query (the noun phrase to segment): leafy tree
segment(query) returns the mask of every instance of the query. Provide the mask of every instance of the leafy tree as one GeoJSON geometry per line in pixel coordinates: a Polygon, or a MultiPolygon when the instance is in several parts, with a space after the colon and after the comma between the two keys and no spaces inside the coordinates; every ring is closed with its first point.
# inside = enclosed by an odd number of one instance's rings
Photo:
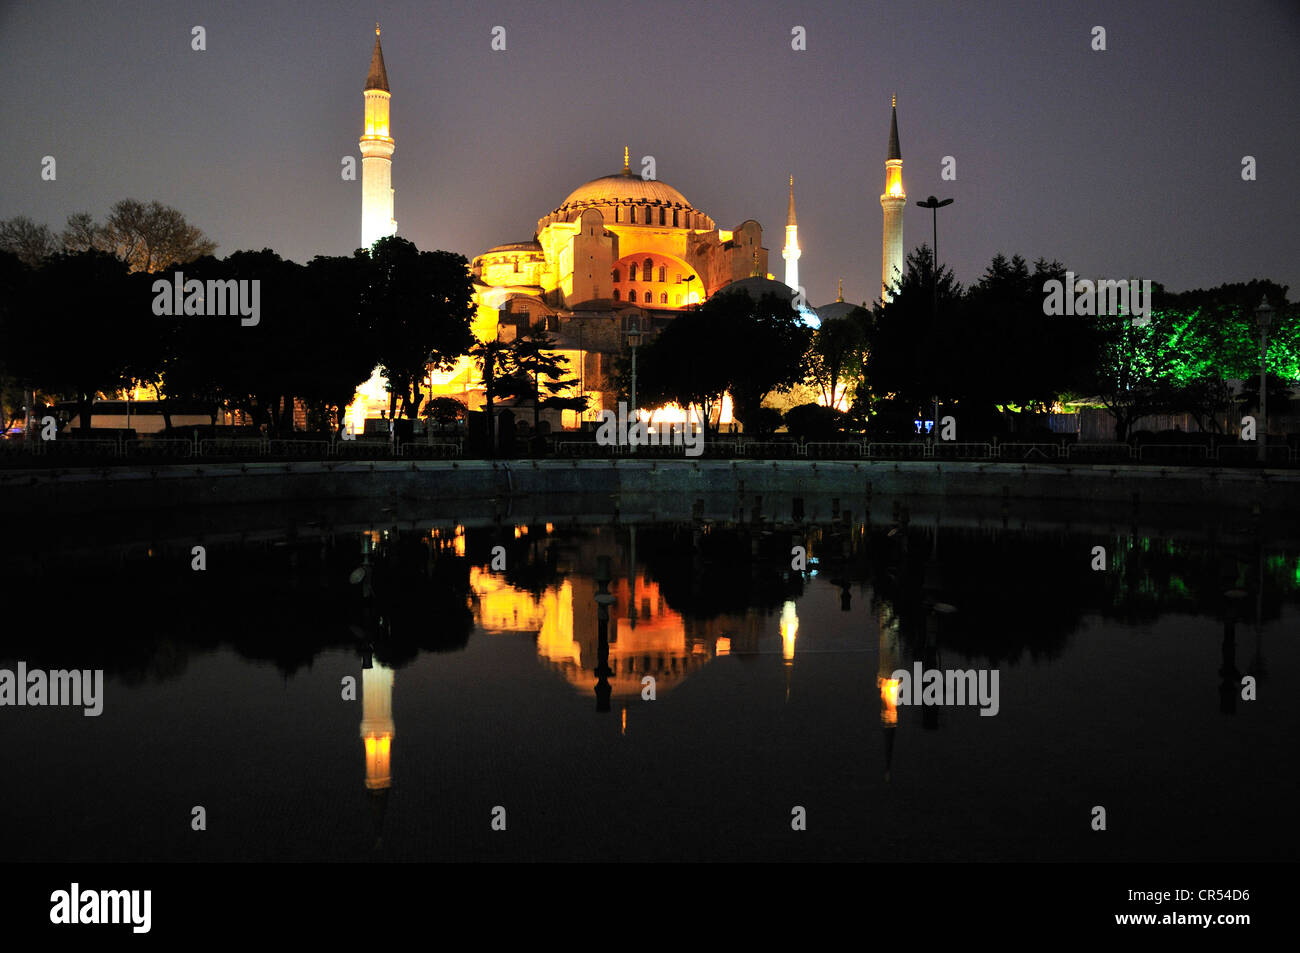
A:
{"type": "Polygon", "coordinates": [[[390,414],[395,416],[399,399],[405,416],[415,418],[422,399],[420,385],[430,366],[447,371],[475,344],[470,325],[473,314],[472,287],[465,257],[445,251],[420,252],[413,243],[395,236],[379,239],[367,253],[373,264],[362,305],[375,335],[378,361],[391,393],[390,414]]]}
{"type": "Polygon", "coordinates": [[[721,406],[723,396],[732,383],[726,356],[733,341],[724,324],[713,320],[700,306],[681,313],[649,343],[641,346],[638,353],[638,400],[644,407],[675,402],[689,412],[693,407],[708,432],[713,411],[721,406]]]}
{"type": "Polygon", "coordinates": [[[489,457],[495,457],[496,433],[494,404],[497,399],[514,397],[527,391],[528,384],[512,373],[511,344],[498,340],[477,343],[469,352],[479,366],[485,393],[485,406],[487,426],[487,446],[489,457]]]}
{"type": "Polygon", "coordinates": [[[806,358],[810,383],[819,388],[825,406],[834,406],[845,394],[863,360],[869,314],[865,309],[858,309],[847,316],[825,320],[814,333],[806,358]]]}
{"type": "Polygon", "coordinates": [[[926,406],[936,394],[943,396],[951,386],[950,368],[960,360],[950,340],[945,340],[944,328],[954,328],[962,290],[949,269],[941,267],[936,274],[931,248],[924,244],[907,256],[906,268],[893,290],[890,303],[876,305],[868,331],[864,374],[873,401],[892,399],[902,402],[912,414],[926,406]]]}
{"type": "Polygon", "coordinates": [[[59,253],[49,257],[36,273],[23,312],[30,330],[23,338],[17,359],[19,377],[39,383],[44,390],[75,396],[81,429],[90,429],[94,399],[101,393],[114,393],[130,385],[133,359],[144,349],[150,300],[132,293],[124,263],[102,252],[90,251],[75,254],[59,253]]]}
{"type": "Polygon", "coordinates": [[[774,391],[783,390],[805,379],[807,372],[803,359],[808,350],[812,334],[788,298],[768,292],[756,301],[746,293],[723,293],[712,296],[700,309],[702,315],[729,338],[727,347],[713,354],[713,359],[721,362],[726,369],[735,418],[747,426],[755,419],[765,397],[774,391]]]}
{"type": "Polygon", "coordinates": [[[530,327],[517,336],[510,349],[510,371],[522,384],[521,396],[525,396],[533,404],[533,427],[535,435],[540,424],[540,413],[544,409],[584,411],[588,404],[586,395],[564,396],[563,392],[576,386],[579,379],[568,375],[568,358],[550,351],[557,342],[547,334],[543,325],[538,324],[530,327]]]}
{"type": "Polygon", "coordinates": [[[314,419],[322,423],[332,420],[334,429],[341,432],[344,413],[357,388],[368,380],[378,358],[375,342],[363,309],[363,300],[370,264],[364,256],[350,257],[315,256],[302,273],[301,305],[294,345],[297,355],[291,363],[290,387],[293,394],[303,400],[314,419]],[[308,315],[308,323],[303,324],[301,315],[308,315]]]}
{"type": "Polygon", "coordinates": [[[464,403],[452,397],[440,396],[427,401],[424,406],[423,415],[426,419],[437,423],[444,428],[468,418],[468,408],[464,403]]]}

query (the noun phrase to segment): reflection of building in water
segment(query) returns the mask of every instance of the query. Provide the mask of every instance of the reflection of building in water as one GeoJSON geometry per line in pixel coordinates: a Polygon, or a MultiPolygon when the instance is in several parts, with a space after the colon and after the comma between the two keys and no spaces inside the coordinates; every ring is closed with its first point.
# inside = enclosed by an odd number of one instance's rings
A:
{"type": "Polygon", "coordinates": [[[889,781],[898,719],[899,680],[892,676],[899,666],[899,623],[892,606],[884,600],[879,600],[876,605],[879,639],[877,680],[880,697],[880,719],[883,731],[886,764],[885,779],[889,781]]]}
{"type": "Polygon", "coordinates": [[[788,666],[792,664],[795,652],[795,644],[798,627],[798,620],[795,603],[791,601],[784,601],[780,621],[780,631],[782,642],[782,652],[784,663],[788,666]]]}
{"type": "MultiPolygon", "coordinates": [[[[613,696],[640,695],[643,676],[654,675],[657,693],[668,690],[716,656],[757,644],[763,620],[757,612],[689,622],[665,603],[658,583],[637,572],[629,582],[626,572],[611,581],[610,592],[616,599],[608,620],[610,683],[613,696]]],[[[470,584],[478,598],[478,624],[487,633],[535,632],[539,656],[585,694],[590,689],[591,671],[597,656],[598,628],[595,580],[588,575],[573,574],[538,597],[505,583],[504,578],[478,566],[470,569],[470,584]]]]}
{"type": "Polygon", "coordinates": [[[366,788],[374,792],[381,792],[391,787],[391,745],[395,730],[392,712],[393,671],[377,662],[362,671],[363,695],[363,713],[360,730],[365,749],[366,767],[366,788]]]}

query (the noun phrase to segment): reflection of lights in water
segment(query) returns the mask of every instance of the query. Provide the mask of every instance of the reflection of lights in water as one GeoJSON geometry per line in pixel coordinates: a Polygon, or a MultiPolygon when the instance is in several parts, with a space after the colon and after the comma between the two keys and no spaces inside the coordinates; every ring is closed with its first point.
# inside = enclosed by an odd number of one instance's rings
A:
{"type": "Polygon", "coordinates": [[[897,725],[898,715],[897,708],[900,690],[900,679],[878,677],[881,702],[881,725],[892,726],[897,725]]]}
{"type": "Polygon", "coordinates": [[[780,629],[782,640],[782,649],[783,659],[787,662],[793,661],[795,651],[795,643],[798,626],[798,620],[794,602],[786,601],[783,605],[780,623],[780,629]]]}
{"type": "Polygon", "coordinates": [[[722,656],[730,654],[731,646],[731,640],[727,637],[719,637],[715,643],[715,656],[722,656]]]}
{"type": "Polygon", "coordinates": [[[370,790],[382,790],[391,787],[391,742],[396,733],[392,713],[393,670],[377,662],[372,667],[362,671],[363,693],[363,714],[360,730],[365,749],[366,763],[366,787],[370,790]]]}
{"type": "Polygon", "coordinates": [[[621,734],[626,735],[627,731],[627,709],[625,705],[622,709],[621,722],[621,734]]]}

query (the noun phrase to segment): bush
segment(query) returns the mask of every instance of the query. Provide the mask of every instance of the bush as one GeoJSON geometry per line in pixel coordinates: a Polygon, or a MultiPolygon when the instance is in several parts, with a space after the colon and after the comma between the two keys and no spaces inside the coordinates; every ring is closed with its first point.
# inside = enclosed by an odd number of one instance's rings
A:
{"type": "Polygon", "coordinates": [[[840,422],[843,415],[839,410],[812,403],[795,406],[785,413],[784,418],[788,430],[795,439],[818,441],[828,441],[836,439],[840,434],[840,422]]]}

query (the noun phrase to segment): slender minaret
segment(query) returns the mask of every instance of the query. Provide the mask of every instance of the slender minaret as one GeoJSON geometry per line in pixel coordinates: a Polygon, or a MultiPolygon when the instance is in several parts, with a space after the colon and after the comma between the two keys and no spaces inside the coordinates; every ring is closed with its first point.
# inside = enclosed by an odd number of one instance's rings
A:
{"type": "Polygon", "coordinates": [[[789,182],[789,196],[786,229],[786,239],[782,255],[786,263],[785,282],[789,288],[797,294],[799,289],[798,270],[798,260],[801,253],[798,243],[795,204],[793,189],[793,178],[791,174],[789,182]]]}
{"type": "Polygon", "coordinates": [[[393,217],[394,202],[391,178],[392,157],[396,142],[390,134],[389,115],[391,97],[379,38],[380,30],[376,23],[376,40],[364,93],[365,105],[365,122],[360,144],[362,159],[362,247],[369,248],[376,239],[396,234],[396,223],[393,217]]]}
{"type": "Polygon", "coordinates": [[[881,301],[886,302],[890,301],[889,287],[899,280],[904,267],[903,240],[903,211],[906,204],[906,197],[902,180],[902,162],[897,125],[896,96],[891,103],[891,123],[886,170],[885,192],[880,197],[883,213],[882,258],[882,284],[881,301]]]}

